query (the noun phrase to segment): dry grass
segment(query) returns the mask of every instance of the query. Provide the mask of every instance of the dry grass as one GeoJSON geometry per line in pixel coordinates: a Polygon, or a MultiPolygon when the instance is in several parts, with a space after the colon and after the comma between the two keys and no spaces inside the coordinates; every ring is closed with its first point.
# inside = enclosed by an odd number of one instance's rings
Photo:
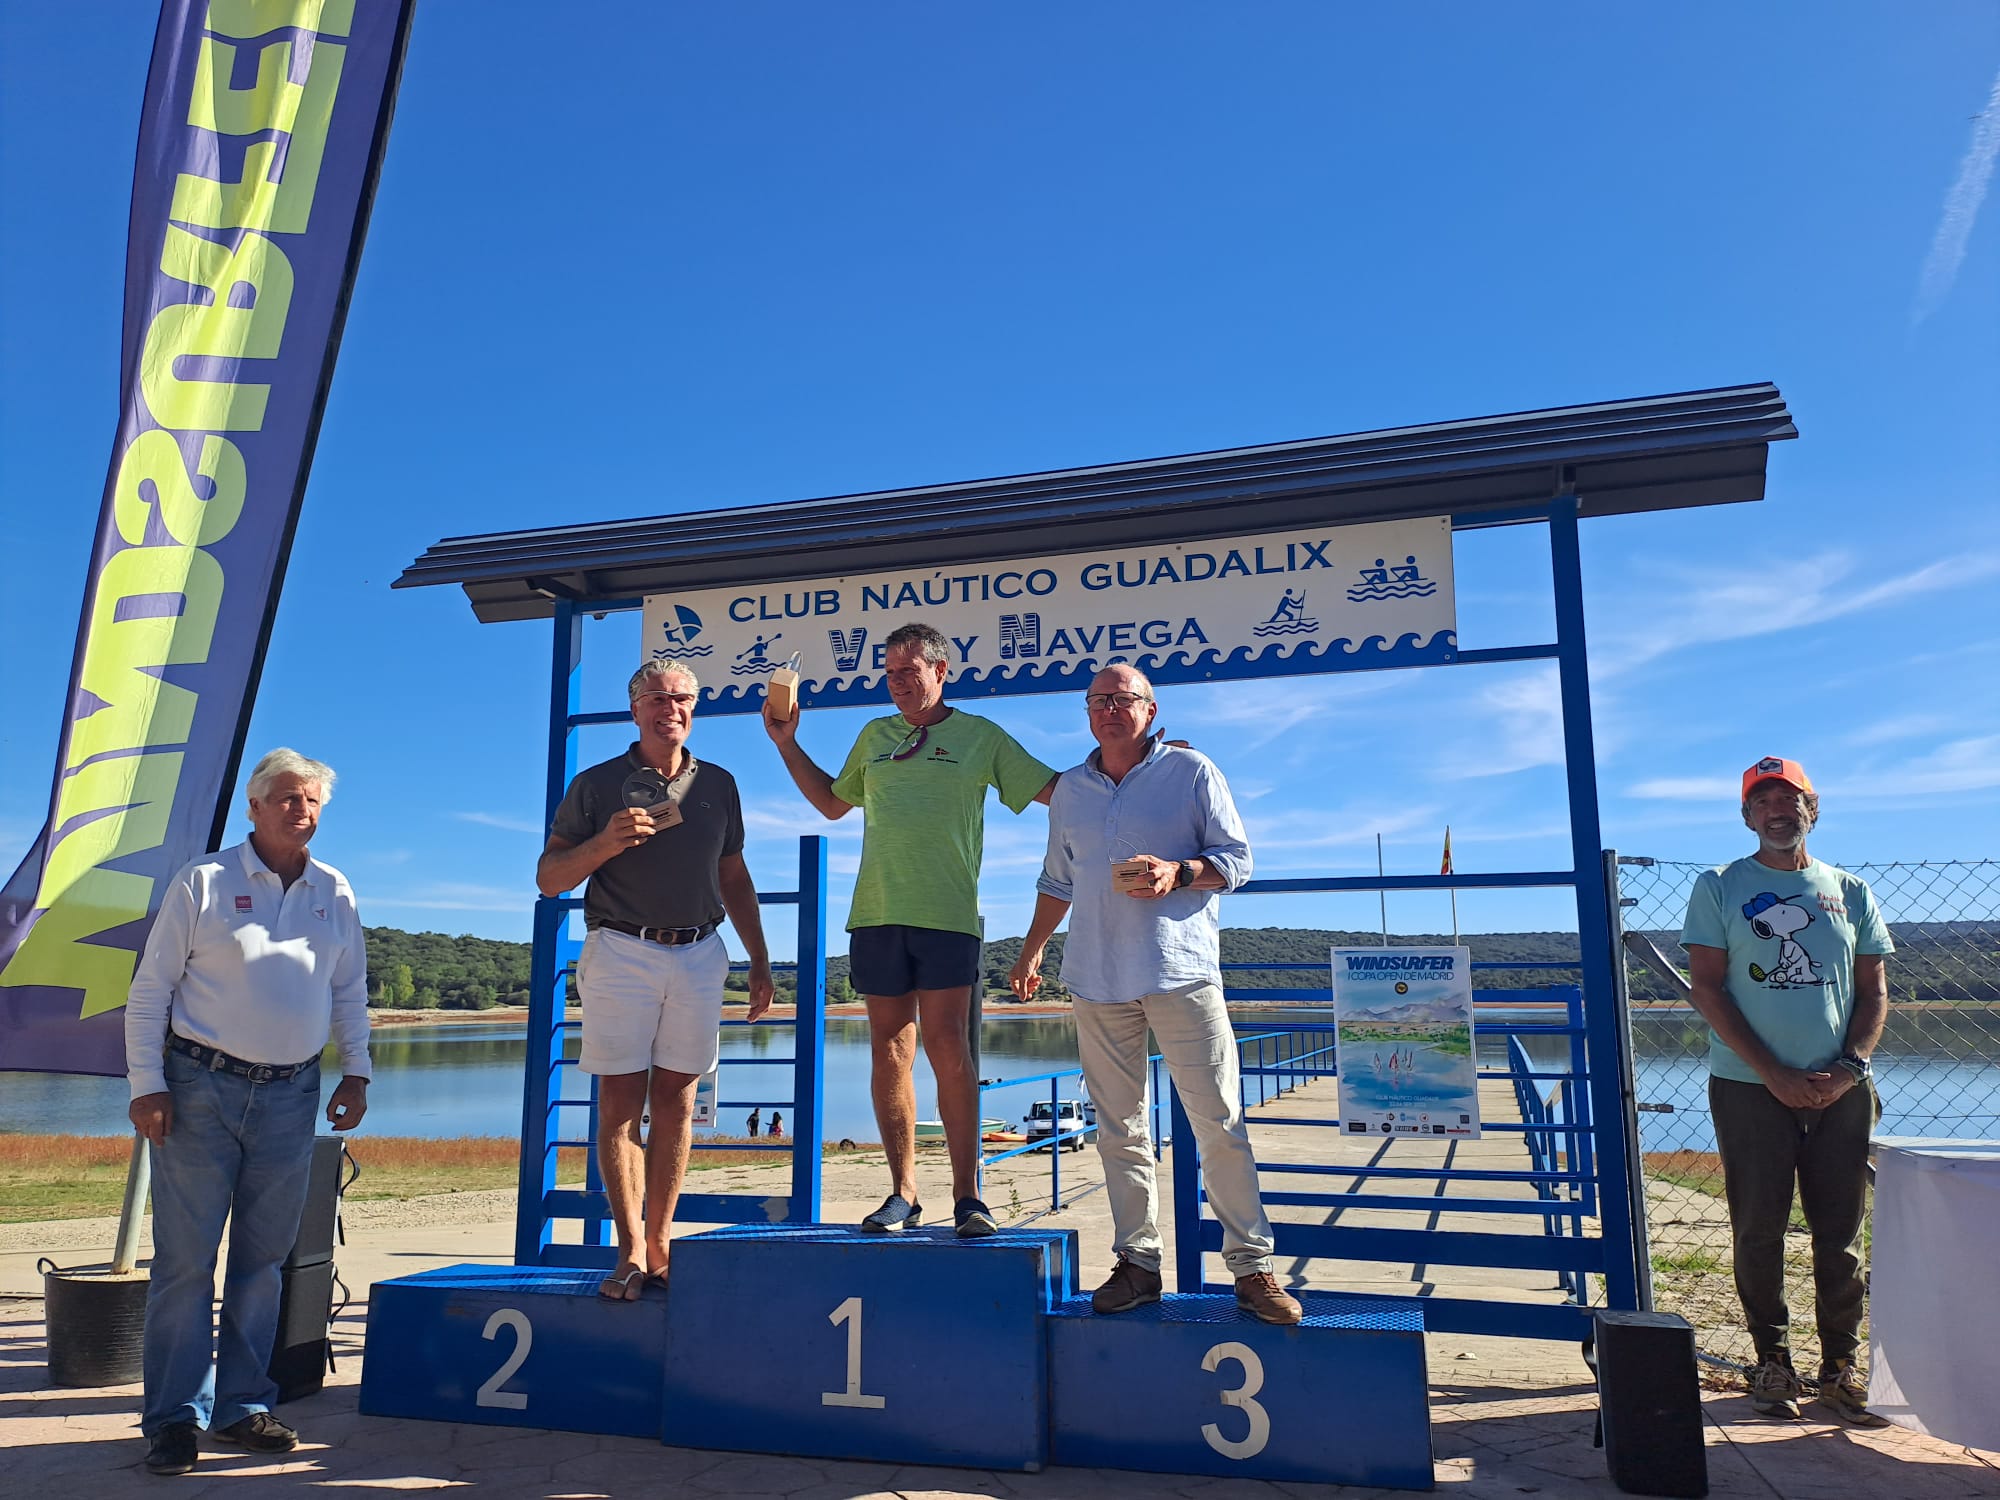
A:
{"type": "Polygon", "coordinates": [[[1719,1198],[1723,1197],[1723,1179],[1720,1159],[1718,1153],[1687,1150],[1647,1153],[1644,1157],[1645,1172],[1649,1178],[1671,1182],[1678,1186],[1719,1198]]]}
{"type": "MultiPolygon", "coordinates": [[[[122,1200],[131,1141],[130,1136],[0,1134],[0,1222],[29,1222],[116,1215],[122,1200]]],[[[518,1180],[519,1142],[507,1137],[409,1138],[362,1135],[350,1139],[349,1149],[361,1172],[348,1193],[355,1200],[398,1200],[421,1196],[513,1188],[518,1180]]],[[[723,1149],[697,1151],[690,1162],[694,1171],[747,1166],[782,1168],[790,1163],[785,1153],[723,1149]]],[[[557,1180],[567,1186],[584,1182],[587,1152],[574,1147],[559,1150],[557,1180]]],[[[716,1137],[722,1146],[750,1144],[745,1137],[716,1137]]]]}

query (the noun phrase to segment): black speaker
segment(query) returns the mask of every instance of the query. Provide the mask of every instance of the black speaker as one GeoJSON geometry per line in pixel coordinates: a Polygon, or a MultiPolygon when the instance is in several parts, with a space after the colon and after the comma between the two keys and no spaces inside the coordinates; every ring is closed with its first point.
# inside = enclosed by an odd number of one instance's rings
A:
{"type": "Polygon", "coordinates": [[[284,1267],[278,1327],[268,1372],[279,1388],[277,1400],[281,1403],[321,1391],[330,1359],[330,1327],[336,1271],[331,1259],[311,1266],[284,1267]]]}
{"type": "Polygon", "coordinates": [[[1709,1493],[1693,1328],[1683,1317],[1669,1314],[1600,1310],[1595,1313],[1595,1353],[1602,1439],[1612,1482],[1627,1493],[1698,1500],[1709,1493]]]}
{"type": "Polygon", "coordinates": [[[314,1138],[309,1170],[309,1181],[305,1204],[295,1242],[284,1263],[287,1268],[311,1265],[332,1259],[339,1230],[340,1197],[345,1185],[342,1180],[348,1161],[344,1138],[321,1134],[314,1138]]]}

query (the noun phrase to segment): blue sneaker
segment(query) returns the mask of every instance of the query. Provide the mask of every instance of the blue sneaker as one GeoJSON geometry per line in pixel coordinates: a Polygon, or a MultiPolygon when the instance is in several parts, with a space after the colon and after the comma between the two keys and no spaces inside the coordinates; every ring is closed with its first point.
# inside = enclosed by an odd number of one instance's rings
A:
{"type": "Polygon", "coordinates": [[[968,1197],[957,1200],[954,1210],[955,1233],[958,1238],[977,1238],[991,1236],[997,1232],[997,1223],[984,1203],[975,1197],[968,1197]]]}
{"type": "Polygon", "coordinates": [[[881,1233],[899,1232],[906,1228],[921,1228],[923,1211],[921,1206],[892,1193],[877,1210],[864,1218],[859,1226],[865,1231],[881,1233]]]}

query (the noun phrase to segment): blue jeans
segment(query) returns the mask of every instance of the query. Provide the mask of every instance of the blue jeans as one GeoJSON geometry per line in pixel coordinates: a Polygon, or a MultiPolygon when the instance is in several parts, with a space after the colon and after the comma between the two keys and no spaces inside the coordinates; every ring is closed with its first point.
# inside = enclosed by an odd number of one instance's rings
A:
{"type": "Polygon", "coordinates": [[[170,1422],[222,1428],[270,1407],[278,1392],[267,1371],[276,1335],[282,1281],[280,1267],[296,1240],[307,1186],[311,1146],[319,1107],[320,1067],[317,1060],[287,1081],[264,1083],[205,1069],[184,1055],[168,1053],[164,1067],[174,1110],[167,1139],[151,1148],[154,1245],[145,1327],[143,1430],[149,1438],[170,1422]],[[218,1344],[213,1319],[214,1273],[225,1220],[231,1225],[218,1344]]]}

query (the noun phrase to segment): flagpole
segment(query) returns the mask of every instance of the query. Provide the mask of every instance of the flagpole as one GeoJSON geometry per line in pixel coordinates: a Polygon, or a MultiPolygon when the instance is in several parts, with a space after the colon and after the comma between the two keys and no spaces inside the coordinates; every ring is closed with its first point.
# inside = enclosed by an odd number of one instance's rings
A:
{"type": "MultiPolygon", "coordinates": [[[[1450,890],[1453,937],[1453,947],[1460,946],[1459,921],[1456,898],[1456,887],[1450,890]]],[[[1450,841],[1450,829],[1448,824],[1445,834],[1444,873],[1448,875],[1454,873],[1451,866],[1450,841]]]]}
{"type": "MultiPolygon", "coordinates": [[[[1378,888],[1381,916],[1381,932],[1382,946],[1388,947],[1386,920],[1386,889],[1378,888]]],[[[1376,837],[1378,860],[1378,877],[1385,877],[1382,837],[1379,831],[1376,837]]]]}

